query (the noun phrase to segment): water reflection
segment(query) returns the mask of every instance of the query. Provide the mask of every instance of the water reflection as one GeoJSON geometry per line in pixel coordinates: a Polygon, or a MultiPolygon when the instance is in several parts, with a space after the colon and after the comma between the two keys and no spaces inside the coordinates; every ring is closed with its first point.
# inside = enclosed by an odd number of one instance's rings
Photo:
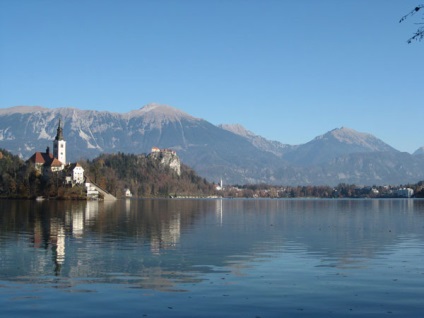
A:
{"type": "Polygon", "coordinates": [[[65,260],[65,232],[64,227],[60,220],[56,218],[52,218],[50,221],[49,236],[49,241],[45,244],[51,244],[53,259],[55,266],[54,270],[56,276],[60,274],[61,267],[65,260]]]}
{"type": "Polygon", "coordinates": [[[370,259],[377,259],[393,252],[399,244],[412,239],[423,242],[424,201],[414,200],[193,200],[131,200],[113,202],[62,202],[58,201],[30,202],[1,201],[1,256],[2,279],[11,279],[53,275],[72,278],[83,277],[108,282],[124,282],[138,287],[162,290],[174,288],[178,284],[198,281],[202,275],[223,270],[238,276],[244,276],[251,263],[259,259],[280,257],[284,254],[306,255],[315,259],[317,268],[367,268],[370,259]],[[32,251],[28,249],[45,250],[47,254],[32,251]],[[20,249],[23,254],[14,253],[20,249]]]}

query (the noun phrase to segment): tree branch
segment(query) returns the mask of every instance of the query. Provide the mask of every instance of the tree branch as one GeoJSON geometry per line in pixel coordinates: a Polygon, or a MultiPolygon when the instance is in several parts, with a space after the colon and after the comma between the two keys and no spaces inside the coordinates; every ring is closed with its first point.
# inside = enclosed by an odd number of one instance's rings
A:
{"type": "MultiPolygon", "coordinates": [[[[424,27],[419,27],[412,37],[407,40],[408,45],[409,44],[416,40],[419,41],[421,41],[424,37],[424,27]]],[[[424,9],[424,4],[423,4],[416,6],[414,9],[407,14],[402,17],[399,22],[400,23],[404,21],[408,18],[414,15],[419,11],[422,9],[424,9]]],[[[421,24],[423,23],[418,23],[421,24]]]]}

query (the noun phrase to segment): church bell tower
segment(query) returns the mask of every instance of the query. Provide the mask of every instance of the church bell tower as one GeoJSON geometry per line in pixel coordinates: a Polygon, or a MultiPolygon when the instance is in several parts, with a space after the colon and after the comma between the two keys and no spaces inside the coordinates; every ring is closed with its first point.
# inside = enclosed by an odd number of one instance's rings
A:
{"type": "Polygon", "coordinates": [[[59,118],[59,124],[57,130],[57,134],[54,141],[53,142],[53,156],[56,158],[65,165],[66,165],[66,142],[63,137],[63,129],[61,126],[61,122],[59,118]]]}

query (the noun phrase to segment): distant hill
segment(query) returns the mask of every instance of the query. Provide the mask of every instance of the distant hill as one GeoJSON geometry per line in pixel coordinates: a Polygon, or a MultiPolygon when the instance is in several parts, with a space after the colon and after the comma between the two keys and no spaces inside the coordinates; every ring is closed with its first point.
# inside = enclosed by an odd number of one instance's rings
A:
{"type": "Polygon", "coordinates": [[[73,161],[83,158],[93,158],[104,153],[149,153],[152,147],[169,148],[175,150],[183,163],[194,169],[198,174],[212,182],[216,182],[222,178],[224,182],[234,184],[261,183],[295,185],[352,183],[361,184],[413,183],[424,179],[424,157],[402,153],[372,135],[345,128],[335,129],[318,137],[303,145],[287,145],[277,141],[270,141],[247,130],[239,125],[226,125],[216,126],[203,119],[197,118],[170,106],[152,104],[124,114],[65,108],[49,109],[41,107],[14,107],[0,110],[0,146],[26,159],[36,151],[44,151],[51,143],[55,135],[58,122],[61,119],[68,150],[68,160],[73,161]]]}
{"type": "Polygon", "coordinates": [[[119,153],[115,154],[103,154],[90,161],[83,161],[81,163],[85,170],[85,174],[89,179],[115,195],[119,198],[124,196],[124,190],[129,189],[134,197],[149,197],[208,196],[216,194],[214,185],[199,176],[191,169],[185,165],[181,164],[177,155],[172,155],[169,153],[152,153],[148,155],[139,155],[119,153]]]}
{"type": "Polygon", "coordinates": [[[424,146],[422,147],[421,147],[414,152],[413,154],[416,155],[424,155],[424,146]]]}
{"type": "Polygon", "coordinates": [[[332,130],[318,137],[307,143],[300,146],[286,154],[284,158],[290,162],[302,165],[310,165],[326,163],[335,158],[351,154],[360,153],[368,153],[387,152],[391,153],[394,152],[398,153],[397,150],[370,134],[361,133],[349,128],[342,127],[337,129],[332,130]]]}

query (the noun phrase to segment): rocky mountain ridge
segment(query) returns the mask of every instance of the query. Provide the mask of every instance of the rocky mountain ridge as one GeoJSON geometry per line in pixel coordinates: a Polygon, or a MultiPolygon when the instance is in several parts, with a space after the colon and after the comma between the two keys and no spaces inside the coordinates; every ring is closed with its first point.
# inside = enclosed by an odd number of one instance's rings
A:
{"type": "Polygon", "coordinates": [[[284,153],[287,153],[288,151],[296,149],[299,146],[295,146],[281,143],[282,142],[268,140],[261,136],[257,135],[250,131],[246,129],[240,124],[222,124],[217,127],[219,127],[242,137],[246,139],[253,145],[260,150],[272,153],[280,157],[282,157],[284,153]]]}
{"type": "Polygon", "coordinates": [[[277,141],[270,141],[247,130],[239,125],[224,125],[216,126],[202,119],[194,117],[170,106],[152,104],[124,114],[67,108],[50,109],[41,107],[14,107],[0,110],[0,148],[4,148],[27,159],[36,151],[44,151],[54,138],[59,118],[62,122],[70,161],[75,161],[81,158],[93,158],[102,153],[149,153],[153,147],[174,149],[183,162],[191,167],[202,176],[213,182],[223,179],[225,183],[262,183],[296,185],[315,184],[337,184],[341,182],[363,184],[374,184],[416,182],[424,179],[424,156],[402,153],[372,135],[358,132],[352,129],[343,127],[328,132],[302,145],[286,145],[277,141]]]}

